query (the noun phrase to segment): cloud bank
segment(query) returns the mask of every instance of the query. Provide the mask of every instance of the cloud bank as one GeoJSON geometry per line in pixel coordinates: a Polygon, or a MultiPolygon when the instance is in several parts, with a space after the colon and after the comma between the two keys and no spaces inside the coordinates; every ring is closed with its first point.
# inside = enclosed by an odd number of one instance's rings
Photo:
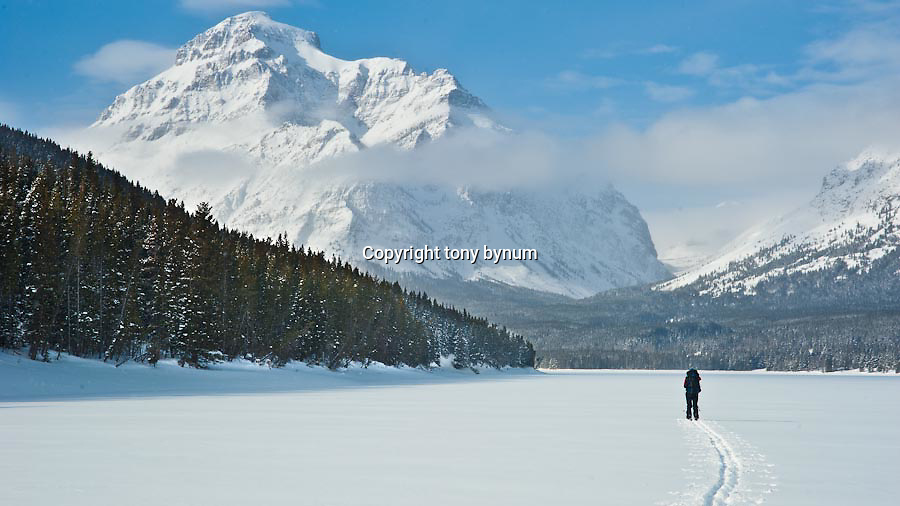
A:
{"type": "Polygon", "coordinates": [[[155,75],[173,64],[175,55],[175,49],[148,42],[135,40],[124,39],[112,42],[103,46],[94,53],[86,56],[75,63],[74,68],[76,72],[97,81],[104,82],[112,82],[129,85],[137,83],[155,75]]]}
{"type": "MultiPolygon", "coordinates": [[[[806,59],[795,72],[782,76],[783,81],[791,83],[791,89],[760,98],[749,95],[721,105],[682,108],[669,111],[644,129],[621,124],[611,125],[593,139],[592,147],[597,160],[619,178],[634,181],[701,186],[757,184],[761,189],[770,184],[808,185],[819,180],[832,167],[869,147],[892,149],[900,147],[900,66],[900,35],[896,24],[881,23],[860,26],[836,38],[814,42],[805,49],[806,59]]],[[[682,62],[679,71],[725,82],[723,75],[739,67],[722,67],[715,56],[708,53],[696,53],[682,62]]],[[[647,93],[665,99],[665,88],[648,88],[647,93]]],[[[754,65],[742,65],[741,68],[761,68],[754,65]]]]}

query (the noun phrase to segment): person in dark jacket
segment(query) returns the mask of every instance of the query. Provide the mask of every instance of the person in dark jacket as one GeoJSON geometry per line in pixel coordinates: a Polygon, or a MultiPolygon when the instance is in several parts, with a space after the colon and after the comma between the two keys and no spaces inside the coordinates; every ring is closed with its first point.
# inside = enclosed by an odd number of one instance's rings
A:
{"type": "Polygon", "coordinates": [[[701,390],[700,385],[701,378],[698,371],[693,368],[687,371],[684,381],[684,385],[687,404],[687,408],[686,415],[688,420],[690,420],[693,412],[693,419],[698,421],[699,417],[698,398],[701,390]]]}

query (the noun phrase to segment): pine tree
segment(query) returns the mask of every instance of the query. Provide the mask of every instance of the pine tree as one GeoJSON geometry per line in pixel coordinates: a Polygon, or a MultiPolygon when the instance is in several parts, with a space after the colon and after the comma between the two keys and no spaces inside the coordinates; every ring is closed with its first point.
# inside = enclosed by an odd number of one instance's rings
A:
{"type": "Polygon", "coordinates": [[[61,273],[58,267],[59,254],[62,244],[55,215],[60,210],[59,195],[54,186],[55,178],[52,169],[45,166],[39,172],[32,184],[24,204],[23,219],[25,231],[24,242],[26,249],[28,283],[25,288],[26,297],[26,340],[29,346],[29,357],[34,359],[40,356],[45,360],[49,359],[50,342],[58,338],[60,333],[58,318],[60,294],[62,288],[61,273]]]}

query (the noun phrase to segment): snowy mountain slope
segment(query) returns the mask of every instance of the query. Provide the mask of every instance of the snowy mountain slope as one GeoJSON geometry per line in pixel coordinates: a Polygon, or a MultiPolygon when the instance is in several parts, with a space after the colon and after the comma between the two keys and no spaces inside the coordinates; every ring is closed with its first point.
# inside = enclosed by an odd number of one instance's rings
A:
{"type": "Polygon", "coordinates": [[[417,246],[447,246],[457,248],[535,248],[540,255],[537,262],[477,262],[440,260],[418,264],[407,262],[388,265],[401,272],[413,272],[439,278],[459,276],[465,279],[494,279],[514,285],[581,297],[609,288],[645,283],[648,275],[665,276],[653,255],[646,253],[653,250],[648,230],[637,209],[626,201],[620,193],[609,187],[588,196],[571,188],[545,192],[521,190],[513,192],[490,192],[436,185],[406,186],[380,182],[359,183],[315,188],[308,192],[294,190],[303,186],[298,180],[297,184],[269,185],[265,195],[270,207],[279,210],[277,215],[261,214],[239,207],[231,221],[232,226],[274,236],[284,223],[291,223],[296,231],[292,238],[299,243],[358,260],[364,247],[385,248],[417,246]]]}
{"type": "Polygon", "coordinates": [[[708,263],[659,285],[658,289],[669,290],[690,286],[706,294],[717,295],[728,293],[754,294],[761,283],[807,274],[831,272],[831,278],[840,280],[850,276],[867,274],[874,266],[885,267],[897,256],[900,243],[900,217],[896,214],[900,199],[900,155],[867,151],[835,169],[824,178],[820,191],[809,203],[778,219],[747,231],[724,249],[724,253],[708,263]]]}
{"type": "Polygon", "coordinates": [[[322,52],[317,34],[276,22],[263,13],[249,12],[226,19],[179,48],[174,66],[118,96],[90,129],[91,148],[102,160],[164,194],[184,200],[189,207],[208,200],[218,219],[229,226],[272,238],[285,231],[291,241],[335,254],[363,266],[362,247],[449,246],[459,248],[531,248],[539,251],[539,261],[472,265],[464,262],[404,263],[395,268],[441,278],[484,279],[579,297],[609,288],[658,281],[669,274],[658,260],[646,225],[637,210],[611,187],[481,191],[470,187],[378,178],[379,165],[372,162],[372,180],[322,177],[321,163],[378,146],[411,150],[455,130],[506,133],[482,101],[464,89],[450,72],[417,73],[403,61],[386,57],[344,61],[322,52]]]}

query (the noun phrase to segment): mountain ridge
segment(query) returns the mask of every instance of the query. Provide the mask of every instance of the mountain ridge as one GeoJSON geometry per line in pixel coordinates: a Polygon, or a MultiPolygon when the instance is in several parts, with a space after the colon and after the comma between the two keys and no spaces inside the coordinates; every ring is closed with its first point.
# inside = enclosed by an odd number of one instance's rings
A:
{"type": "Polygon", "coordinates": [[[825,175],[819,191],[808,203],[777,219],[749,230],[724,249],[724,253],[704,265],[657,286],[659,290],[696,289],[700,294],[720,295],[728,293],[754,295],[759,285],[775,278],[833,271],[831,279],[867,274],[878,261],[890,261],[898,252],[900,219],[897,215],[897,208],[900,203],[900,155],[869,149],[825,175]]]}

